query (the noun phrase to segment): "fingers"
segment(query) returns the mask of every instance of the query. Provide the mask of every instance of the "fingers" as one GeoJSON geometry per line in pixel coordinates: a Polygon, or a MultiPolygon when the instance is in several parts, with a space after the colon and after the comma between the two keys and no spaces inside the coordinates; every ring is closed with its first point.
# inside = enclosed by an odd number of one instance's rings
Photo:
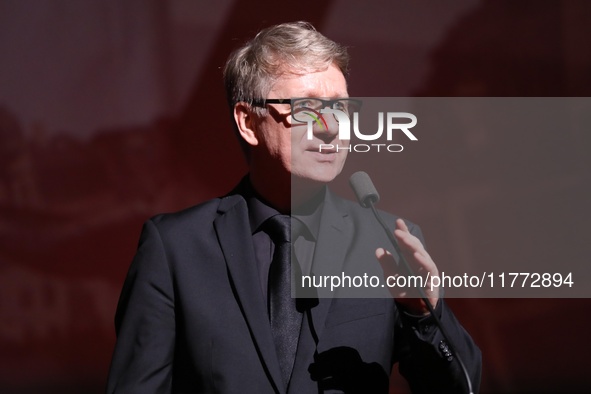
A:
{"type": "MultiPolygon", "coordinates": [[[[418,270],[420,274],[428,271],[435,275],[438,274],[437,267],[419,239],[410,232],[405,222],[401,219],[397,219],[394,234],[397,240],[402,253],[407,261],[413,269],[418,270]]],[[[383,248],[376,249],[376,256],[381,265],[383,270],[386,275],[395,275],[400,273],[397,262],[392,254],[383,248]]]]}
{"type": "Polygon", "coordinates": [[[400,247],[403,252],[408,257],[414,257],[414,254],[418,252],[426,257],[429,257],[429,255],[424,248],[420,240],[415,236],[411,234],[405,222],[401,219],[397,219],[396,223],[397,227],[394,234],[398,241],[400,247]]]}
{"type": "MultiPolygon", "coordinates": [[[[382,248],[378,248],[376,251],[376,256],[380,264],[384,274],[384,278],[393,277],[391,278],[396,278],[400,273],[398,270],[398,265],[393,255],[388,251],[382,248]]],[[[389,292],[393,298],[405,297],[407,289],[396,287],[389,287],[389,292]]]]}
{"type": "Polygon", "coordinates": [[[396,220],[396,225],[398,229],[400,229],[405,232],[409,232],[408,228],[404,220],[399,218],[399,219],[396,220]]]}
{"type": "MultiPolygon", "coordinates": [[[[426,251],[420,240],[410,232],[407,225],[402,219],[397,219],[394,233],[402,253],[412,270],[423,277],[429,276],[438,275],[437,267],[434,262],[426,251]]],[[[427,314],[428,310],[421,299],[417,298],[418,295],[408,288],[393,287],[389,289],[391,294],[410,311],[417,314],[427,314]]],[[[383,248],[376,249],[376,256],[386,277],[390,276],[395,277],[401,274],[405,275],[407,272],[401,272],[396,260],[392,254],[383,248]]],[[[433,289],[433,291],[426,291],[426,295],[433,308],[437,304],[438,296],[438,289],[433,289]]]]}
{"type": "Polygon", "coordinates": [[[386,250],[382,248],[378,248],[376,251],[376,256],[381,266],[383,271],[386,276],[393,276],[398,274],[397,269],[397,264],[392,254],[386,250]]]}

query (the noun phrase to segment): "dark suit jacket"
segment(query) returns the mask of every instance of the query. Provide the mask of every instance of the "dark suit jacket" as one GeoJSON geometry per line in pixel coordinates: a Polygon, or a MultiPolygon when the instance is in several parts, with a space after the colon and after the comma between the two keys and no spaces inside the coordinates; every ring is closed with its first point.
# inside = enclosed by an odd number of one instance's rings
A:
{"type": "MultiPolygon", "coordinates": [[[[144,225],[138,249],[123,287],[116,316],[117,342],[113,357],[107,389],[107,393],[278,393],[287,391],[281,384],[281,376],[262,292],[257,273],[246,201],[238,190],[225,197],[212,200],[178,213],[156,216],[144,225]]],[[[388,378],[393,363],[400,362],[400,372],[407,378],[414,392],[464,392],[464,378],[458,365],[440,347],[443,337],[430,319],[412,318],[399,311],[391,298],[357,299],[332,297],[313,302],[304,316],[289,393],[311,393],[334,389],[349,392],[387,392],[388,378]]],[[[327,256],[338,265],[349,266],[362,256],[379,266],[374,256],[376,246],[387,246],[388,242],[369,212],[358,205],[327,193],[314,260],[327,256]]],[[[480,376],[480,352],[441,299],[437,309],[477,388],[480,376]]],[[[410,224],[412,232],[420,236],[418,227],[410,224]]]]}

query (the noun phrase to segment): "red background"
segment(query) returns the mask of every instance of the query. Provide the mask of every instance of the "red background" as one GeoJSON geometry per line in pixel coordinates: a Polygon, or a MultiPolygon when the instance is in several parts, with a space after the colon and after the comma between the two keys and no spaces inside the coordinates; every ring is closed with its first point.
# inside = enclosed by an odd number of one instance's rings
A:
{"type": "MultiPolygon", "coordinates": [[[[246,167],[230,129],[220,72],[229,51],[267,25],[304,18],[329,37],[351,47],[350,95],[358,96],[587,96],[591,95],[590,2],[582,1],[358,1],[349,0],[284,2],[156,0],[136,1],[11,1],[0,3],[0,289],[0,393],[102,393],[114,342],[113,317],[119,290],[132,257],[143,221],[156,213],[172,211],[223,193],[239,180],[246,167]]],[[[587,265],[590,135],[559,130],[552,136],[525,129],[523,136],[506,135],[499,129],[495,135],[477,134],[431,140],[432,148],[391,170],[403,193],[394,197],[387,208],[421,224],[434,260],[487,258],[552,259],[587,265]]],[[[586,359],[591,349],[585,333],[590,323],[588,300],[448,300],[483,352],[484,363],[482,392],[589,392],[586,359]]],[[[405,383],[394,373],[392,392],[407,392],[405,383]]]]}

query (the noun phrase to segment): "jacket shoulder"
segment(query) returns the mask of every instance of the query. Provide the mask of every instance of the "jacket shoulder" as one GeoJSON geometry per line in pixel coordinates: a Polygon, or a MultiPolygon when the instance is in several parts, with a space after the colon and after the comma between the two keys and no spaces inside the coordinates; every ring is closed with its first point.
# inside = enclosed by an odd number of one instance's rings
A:
{"type": "Polygon", "coordinates": [[[218,217],[231,210],[236,210],[247,215],[246,203],[245,199],[239,194],[230,194],[225,196],[212,199],[176,212],[159,214],[152,217],[148,221],[153,223],[161,232],[178,231],[198,233],[201,231],[212,227],[214,222],[218,217]]]}
{"type": "MultiPolygon", "coordinates": [[[[377,220],[372,213],[371,209],[362,207],[358,202],[352,201],[331,193],[329,202],[336,204],[339,210],[346,213],[358,228],[365,228],[365,226],[377,226],[378,224],[377,220]]],[[[403,219],[409,229],[409,231],[420,239],[424,243],[423,233],[418,225],[407,219],[383,210],[377,209],[378,212],[392,232],[396,227],[396,219],[403,219]]]]}

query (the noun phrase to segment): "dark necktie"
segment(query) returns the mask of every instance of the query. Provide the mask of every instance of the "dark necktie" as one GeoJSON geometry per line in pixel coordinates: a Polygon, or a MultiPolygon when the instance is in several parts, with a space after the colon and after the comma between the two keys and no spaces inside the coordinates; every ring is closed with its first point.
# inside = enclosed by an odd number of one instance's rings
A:
{"type": "Polygon", "coordinates": [[[269,311],[270,323],[284,382],[287,387],[293,367],[300,329],[302,316],[296,309],[296,299],[291,297],[291,262],[292,254],[290,230],[291,226],[290,215],[275,215],[267,220],[268,232],[274,243],[275,249],[269,272],[268,289],[269,311]]]}

